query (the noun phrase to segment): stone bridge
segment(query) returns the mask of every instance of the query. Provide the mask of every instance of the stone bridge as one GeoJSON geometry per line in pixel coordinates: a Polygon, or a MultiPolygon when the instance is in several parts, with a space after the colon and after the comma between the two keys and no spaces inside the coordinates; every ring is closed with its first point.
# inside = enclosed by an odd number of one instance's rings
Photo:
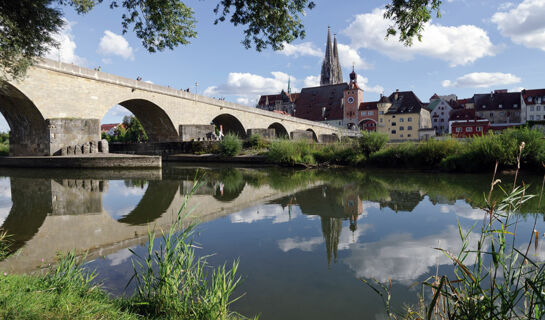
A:
{"type": "Polygon", "coordinates": [[[311,136],[315,141],[330,140],[349,133],[328,125],[257,109],[153,84],[126,78],[69,64],[43,59],[29,69],[26,78],[20,81],[0,81],[0,110],[10,126],[10,155],[60,155],[62,149],[70,145],[83,144],[100,139],[100,121],[111,108],[117,105],[121,105],[129,110],[140,120],[148,135],[151,142],[168,142],[187,141],[203,138],[203,131],[214,129],[211,125],[222,126],[225,132],[232,132],[244,136],[252,129],[274,129],[277,136],[311,136]]]}

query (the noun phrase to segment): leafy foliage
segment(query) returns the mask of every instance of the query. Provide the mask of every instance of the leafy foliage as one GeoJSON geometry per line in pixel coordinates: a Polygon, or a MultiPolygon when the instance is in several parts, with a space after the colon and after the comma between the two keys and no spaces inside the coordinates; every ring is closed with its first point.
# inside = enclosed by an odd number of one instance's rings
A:
{"type": "Polygon", "coordinates": [[[439,9],[443,0],[392,0],[391,3],[386,5],[386,11],[383,16],[387,19],[391,19],[394,21],[394,25],[389,27],[387,31],[387,36],[395,36],[399,33],[399,40],[407,46],[411,46],[415,36],[420,42],[422,38],[422,32],[426,23],[431,19],[433,13],[435,12],[437,17],[441,16],[439,9]]]}
{"type": "Polygon", "coordinates": [[[25,75],[27,69],[33,62],[35,57],[42,56],[48,51],[50,47],[58,45],[55,41],[52,35],[58,32],[64,23],[62,19],[62,13],[58,8],[54,8],[55,0],[0,0],[0,63],[2,78],[7,76],[19,79],[25,75]]]}
{"type": "Polygon", "coordinates": [[[219,150],[220,154],[228,156],[234,156],[238,154],[239,154],[242,149],[242,142],[238,136],[233,134],[228,134],[224,136],[223,140],[220,141],[220,146],[219,150]]]}
{"type": "Polygon", "coordinates": [[[313,1],[305,0],[281,0],[275,1],[251,0],[222,0],[213,11],[220,16],[215,20],[215,24],[225,21],[227,19],[236,26],[240,24],[248,27],[244,30],[245,38],[242,43],[246,48],[250,48],[254,44],[257,51],[261,51],[270,45],[275,50],[281,50],[285,42],[289,43],[298,38],[304,38],[305,34],[304,27],[300,16],[305,14],[305,9],[312,9],[315,5],[313,1]]]}
{"type": "Polygon", "coordinates": [[[102,138],[108,140],[108,142],[117,142],[136,143],[140,143],[148,141],[149,139],[145,130],[140,122],[136,117],[132,116],[125,116],[122,123],[115,130],[114,135],[110,136],[104,133],[102,134],[102,138]]]}
{"type": "Polygon", "coordinates": [[[374,132],[362,131],[359,140],[359,145],[362,151],[367,158],[371,153],[377,152],[385,146],[388,141],[387,135],[374,132]]]}

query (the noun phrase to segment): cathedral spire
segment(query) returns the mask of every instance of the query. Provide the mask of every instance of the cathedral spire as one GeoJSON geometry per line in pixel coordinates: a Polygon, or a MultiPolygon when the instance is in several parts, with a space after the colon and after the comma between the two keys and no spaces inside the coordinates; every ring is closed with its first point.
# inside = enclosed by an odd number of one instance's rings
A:
{"type": "Polygon", "coordinates": [[[336,34],[334,34],[334,49],[333,47],[334,58],[335,64],[333,65],[335,78],[335,83],[341,83],[343,82],[342,69],[340,63],[337,46],[337,41],[336,34]]]}
{"type": "Polygon", "coordinates": [[[325,55],[323,62],[321,72],[320,85],[326,85],[342,83],[342,72],[340,67],[340,63],[338,57],[338,51],[337,47],[336,34],[335,36],[333,46],[331,39],[331,31],[329,26],[328,29],[326,48],[325,55]]]}

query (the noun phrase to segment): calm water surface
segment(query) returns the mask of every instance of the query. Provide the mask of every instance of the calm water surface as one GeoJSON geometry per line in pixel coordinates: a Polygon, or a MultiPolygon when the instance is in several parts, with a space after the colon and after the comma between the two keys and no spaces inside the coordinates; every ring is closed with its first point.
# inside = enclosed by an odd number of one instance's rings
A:
{"type": "MultiPolygon", "coordinates": [[[[13,234],[15,254],[0,263],[0,272],[39,272],[42,266],[54,262],[56,252],[69,250],[88,251],[88,268],[96,269],[107,290],[117,295],[131,293],[131,287],[124,289],[132,273],[130,249],[144,253],[147,231],[169,226],[196,176],[204,174],[204,184],[190,200],[191,216],[200,221],[198,241],[201,255],[214,254],[209,260],[213,266],[240,259],[240,274],[244,280],[237,294],[245,294],[232,308],[246,315],[260,314],[262,319],[381,319],[385,311],[379,297],[358,279],[375,279],[382,282],[392,281],[395,306],[416,302],[417,287],[410,286],[437,272],[449,272],[450,264],[447,257],[432,248],[440,246],[456,253],[460,248],[457,223],[465,230],[482,220],[483,193],[488,190],[491,175],[452,175],[429,173],[351,170],[298,171],[274,168],[192,167],[169,165],[161,170],[135,171],[102,171],[0,170],[0,227],[13,234]]],[[[523,246],[537,216],[539,232],[545,232],[545,225],[537,197],[528,203],[520,214],[519,245],[523,246]]],[[[523,178],[535,194],[541,185],[541,177],[524,174],[523,178]]],[[[545,258],[545,248],[538,247],[532,254],[545,258]]],[[[512,182],[513,176],[502,176],[505,186],[512,182]]]]}

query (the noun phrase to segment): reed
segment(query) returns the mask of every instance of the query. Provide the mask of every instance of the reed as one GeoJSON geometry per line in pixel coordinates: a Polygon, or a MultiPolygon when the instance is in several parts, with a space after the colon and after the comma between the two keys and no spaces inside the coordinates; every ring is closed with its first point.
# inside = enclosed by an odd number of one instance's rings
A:
{"type": "MultiPolygon", "coordinates": [[[[529,253],[532,243],[537,248],[538,235],[534,235],[537,215],[534,219],[534,229],[530,231],[530,237],[526,246],[516,246],[517,228],[521,216],[516,214],[524,203],[535,196],[526,194],[527,187],[523,183],[517,184],[518,172],[524,152],[525,143],[521,143],[516,157],[517,169],[513,185],[508,187],[502,187],[500,179],[496,179],[497,163],[488,193],[485,197],[486,203],[483,209],[483,222],[479,229],[476,225],[466,232],[459,226],[459,233],[462,244],[461,250],[455,253],[439,248],[452,262],[454,267],[454,278],[438,274],[423,281],[419,305],[411,307],[400,313],[393,312],[390,305],[391,294],[390,285],[371,283],[366,280],[362,280],[373,288],[383,299],[388,316],[392,319],[541,319],[545,314],[545,264],[533,259],[529,253]],[[500,189],[503,195],[499,199],[494,198],[494,189],[500,189]]],[[[540,199],[543,193],[543,185],[540,199]]]]}

